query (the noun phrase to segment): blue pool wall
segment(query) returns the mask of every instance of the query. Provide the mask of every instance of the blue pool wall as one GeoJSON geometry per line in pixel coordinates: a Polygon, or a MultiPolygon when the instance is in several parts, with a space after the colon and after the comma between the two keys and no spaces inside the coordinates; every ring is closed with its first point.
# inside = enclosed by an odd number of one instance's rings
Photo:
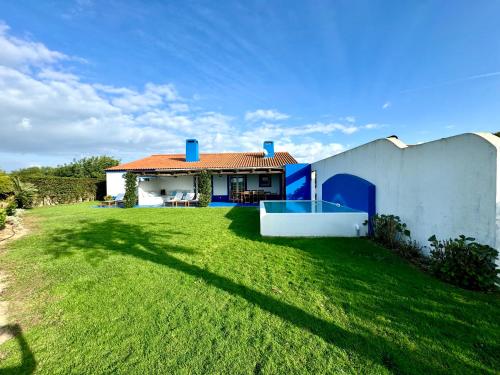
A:
{"type": "Polygon", "coordinates": [[[287,200],[311,200],[311,164],[286,164],[285,167],[285,195],[287,200]]]}
{"type": "MultiPolygon", "coordinates": [[[[376,212],[376,188],[374,184],[360,177],[349,174],[336,174],[325,181],[322,185],[322,199],[333,203],[337,203],[355,209],[367,212],[370,220],[376,212]]],[[[371,224],[369,229],[371,233],[371,224]]]]}

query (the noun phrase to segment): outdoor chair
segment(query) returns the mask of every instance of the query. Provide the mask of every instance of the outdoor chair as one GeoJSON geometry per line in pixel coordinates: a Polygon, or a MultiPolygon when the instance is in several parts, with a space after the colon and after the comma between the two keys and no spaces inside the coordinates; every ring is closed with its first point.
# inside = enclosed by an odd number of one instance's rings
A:
{"type": "Polygon", "coordinates": [[[119,193],[119,194],[115,196],[113,200],[114,200],[115,204],[116,205],[123,204],[124,202],[124,195],[126,194],[122,193],[119,193]]]}
{"type": "Polygon", "coordinates": [[[182,199],[179,202],[184,204],[186,206],[190,206],[190,203],[193,202],[194,202],[195,197],[195,193],[186,193],[182,199]]]}
{"type": "Polygon", "coordinates": [[[178,202],[180,202],[181,201],[183,197],[183,193],[181,192],[177,192],[174,197],[169,197],[165,202],[165,204],[169,203],[173,206],[177,206],[178,202]]]}

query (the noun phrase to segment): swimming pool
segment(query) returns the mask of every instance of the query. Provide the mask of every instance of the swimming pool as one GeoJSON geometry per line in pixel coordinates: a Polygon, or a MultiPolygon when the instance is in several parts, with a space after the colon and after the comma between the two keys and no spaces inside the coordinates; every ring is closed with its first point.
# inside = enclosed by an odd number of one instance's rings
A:
{"type": "Polygon", "coordinates": [[[288,236],[292,237],[313,236],[323,237],[328,236],[355,237],[366,235],[368,228],[364,223],[368,218],[368,213],[325,201],[309,201],[301,200],[299,201],[261,201],[260,206],[260,231],[262,236],[288,236]]]}

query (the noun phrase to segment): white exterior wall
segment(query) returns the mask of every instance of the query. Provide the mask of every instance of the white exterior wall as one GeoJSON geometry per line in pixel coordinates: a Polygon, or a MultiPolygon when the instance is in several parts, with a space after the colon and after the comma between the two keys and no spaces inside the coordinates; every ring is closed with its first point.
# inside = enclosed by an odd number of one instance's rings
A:
{"type": "Polygon", "coordinates": [[[228,177],[227,175],[213,175],[213,195],[228,195],[227,181],[228,177]]]}
{"type": "Polygon", "coordinates": [[[277,174],[271,174],[271,187],[259,187],[259,177],[256,173],[255,175],[247,175],[247,189],[250,190],[263,190],[267,192],[269,192],[273,194],[279,194],[280,190],[280,182],[279,175],[277,174]]]}
{"type": "Polygon", "coordinates": [[[163,188],[166,192],[178,191],[187,192],[194,192],[194,176],[181,176],[173,177],[167,176],[169,177],[151,177],[150,181],[139,181],[139,192],[154,192],[160,194],[160,192],[163,188]]]}
{"type": "Polygon", "coordinates": [[[106,194],[108,195],[115,196],[121,193],[125,193],[125,181],[123,177],[125,172],[117,171],[118,172],[110,171],[106,171],[106,194]]]}
{"type": "Polygon", "coordinates": [[[408,146],[396,139],[381,139],[311,164],[316,173],[318,199],[322,199],[322,184],[333,175],[340,173],[349,173],[365,179],[376,185],[376,209],[378,213],[399,215],[402,221],[407,223],[414,239],[424,246],[428,245],[428,237],[434,234],[440,239],[454,237],[463,234],[474,237],[479,242],[500,249],[500,180],[497,156],[500,145],[500,139],[488,133],[469,133],[417,145],[408,146]]]}

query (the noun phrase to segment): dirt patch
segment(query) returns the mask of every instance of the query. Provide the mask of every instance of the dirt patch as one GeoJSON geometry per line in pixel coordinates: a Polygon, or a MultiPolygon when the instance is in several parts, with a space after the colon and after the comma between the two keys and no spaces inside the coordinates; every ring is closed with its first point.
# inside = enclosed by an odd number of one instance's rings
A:
{"type": "Polygon", "coordinates": [[[18,215],[11,217],[7,217],[6,227],[0,231],[0,250],[2,250],[8,242],[15,240],[27,234],[31,228],[33,220],[31,216],[26,216],[21,211],[18,215]]]}
{"type": "MultiPolygon", "coordinates": [[[[8,217],[8,220],[4,229],[0,231],[0,258],[5,251],[7,243],[20,238],[29,233],[32,228],[33,219],[29,216],[24,216],[21,212],[14,217],[8,217]]],[[[9,302],[5,298],[5,292],[8,285],[8,275],[5,270],[0,269],[0,344],[13,337],[14,331],[9,329],[2,329],[10,325],[8,310],[9,310],[9,302]]]]}

